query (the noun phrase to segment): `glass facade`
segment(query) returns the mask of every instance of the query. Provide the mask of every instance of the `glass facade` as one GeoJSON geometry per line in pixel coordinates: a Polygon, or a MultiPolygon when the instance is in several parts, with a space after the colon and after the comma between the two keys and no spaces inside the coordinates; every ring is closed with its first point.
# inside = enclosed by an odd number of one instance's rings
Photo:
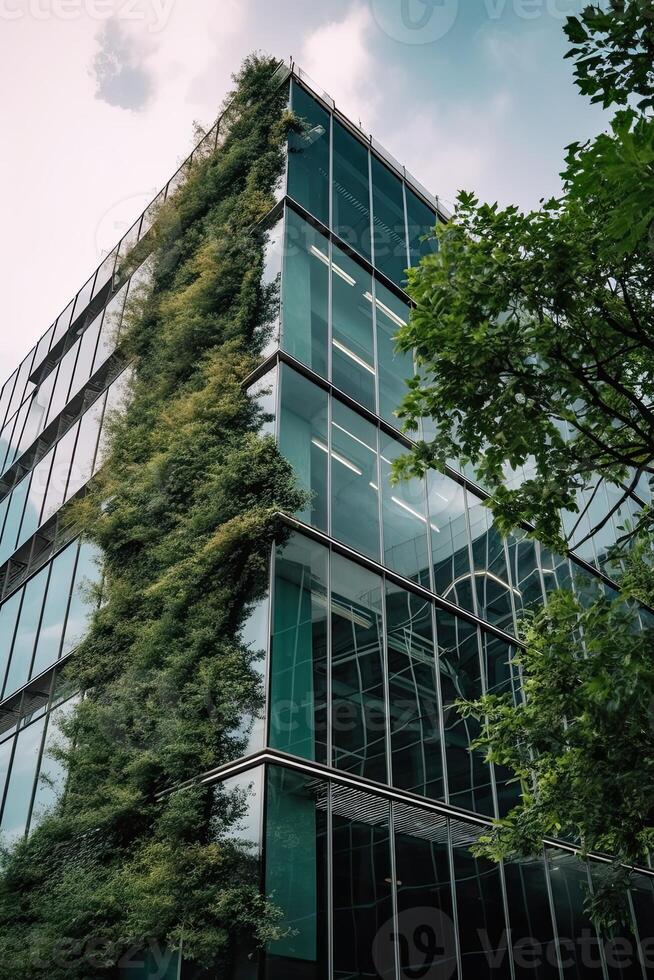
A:
{"type": "MultiPolygon", "coordinates": [[[[365,138],[296,71],[290,84],[290,104],[298,120],[289,136],[285,188],[267,226],[265,276],[271,308],[267,356],[248,390],[266,415],[261,431],[272,434],[308,496],[301,512],[285,516],[292,530],[272,549],[269,596],[254,608],[242,636],[260,656],[264,711],[244,721],[234,740],[239,775],[216,783],[216,792],[241,799],[237,835],[247,852],[250,873],[280,910],[285,933],[262,952],[243,951],[233,980],[446,980],[646,977],[654,974],[654,878],[643,868],[630,895],[632,922],[620,935],[597,936],[585,915],[584,898],[600,865],[588,871],[571,849],[546,847],[541,858],[494,865],[473,856],[471,849],[484,827],[509,810],[520,790],[473,747],[478,723],[461,717],[456,702],[488,692],[511,692],[516,702],[523,696],[515,659],[517,618],[561,586],[573,586],[583,598],[596,583],[592,565],[608,570],[604,556],[630,506],[575,559],[553,554],[519,530],[504,540],[494,527],[481,489],[457,471],[393,483],[391,465],[421,433],[402,434],[396,412],[415,369],[412,356],[395,351],[395,335],[411,313],[405,274],[435,247],[436,202],[370,138],[365,138]]],[[[90,480],[104,460],[103,423],[123,399],[130,372],[121,349],[121,323],[130,295],[148,281],[148,263],[136,268],[131,249],[146,238],[156,206],[188,173],[188,160],[0,390],[0,832],[5,843],[17,840],[39,821],[65,785],[65,773],[50,749],[61,741],[60,724],[79,698],[57,675],[62,660],[73,656],[101,599],[102,565],[87,542],[58,536],[59,511],[90,480]]],[[[166,975],[184,980],[214,980],[214,975],[173,957],[166,975]]],[[[203,154],[220,140],[217,125],[195,152],[203,154]]],[[[611,488],[600,488],[594,500],[611,502],[611,488]]],[[[154,977],[154,964],[137,975],[154,977]]]]}

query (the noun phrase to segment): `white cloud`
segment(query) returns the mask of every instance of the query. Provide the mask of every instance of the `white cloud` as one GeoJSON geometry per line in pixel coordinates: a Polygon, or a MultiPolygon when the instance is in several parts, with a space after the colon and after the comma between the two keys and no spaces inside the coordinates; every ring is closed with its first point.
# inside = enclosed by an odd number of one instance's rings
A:
{"type": "Polygon", "coordinates": [[[355,122],[361,121],[365,129],[373,125],[378,115],[380,104],[380,93],[374,83],[375,73],[375,63],[371,50],[371,37],[378,29],[369,8],[356,3],[347,13],[343,19],[329,22],[316,30],[306,38],[298,63],[335,101],[338,107],[355,122]]]}

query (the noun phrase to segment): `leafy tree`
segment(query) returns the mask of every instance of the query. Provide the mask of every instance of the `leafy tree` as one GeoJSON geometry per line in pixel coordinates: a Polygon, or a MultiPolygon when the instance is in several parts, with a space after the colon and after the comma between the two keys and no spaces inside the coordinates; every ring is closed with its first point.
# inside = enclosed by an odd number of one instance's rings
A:
{"type": "MultiPolygon", "coordinates": [[[[478,202],[474,194],[461,192],[452,221],[436,230],[440,247],[409,274],[409,291],[417,306],[397,339],[400,350],[416,349],[420,369],[399,413],[411,429],[422,416],[433,418],[437,434],[431,443],[422,442],[396,466],[397,478],[456,460],[472,468],[487,491],[496,524],[504,533],[522,523],[552,549],[578,548],[601,531],[637,490],[647,497],[654,467],[654,10],[652,0],[615,1],[605,10],[592,5],[566,24],[578,87],[593,100],[617,108],[608,130],[590,142],[568,146],[561,196],[528,213],[478,202]],[[613,503],[597,513],[602,486],[610,487],[613,503]],[[517,487],[505,478],[522,466],[526,476],[517,487]]],[[[610,602],[599,585],[596,600],[584,603],[568,594],[550,597],[548,607],[522,626],[527,702],[516,707],[505,698],[487,697],[463,710],[485,720],[479,743],[492,758],[511,766],[523,782],[523,800],[480,845],[492,857],[537,851],[543,836],[556,834],[578,840],[584,849],[611,852],[616,858],[606,895],[592,910],[616,918],[608,900],[624,878],[619,865],[645,861],[654,844],[654,797],[651,707],[654,690],[653,630],[640,630],[634,600],[653,601],[653,509],[643,505],[607,558],[610,570],[620,581],[619,599],[610,602]]]]}

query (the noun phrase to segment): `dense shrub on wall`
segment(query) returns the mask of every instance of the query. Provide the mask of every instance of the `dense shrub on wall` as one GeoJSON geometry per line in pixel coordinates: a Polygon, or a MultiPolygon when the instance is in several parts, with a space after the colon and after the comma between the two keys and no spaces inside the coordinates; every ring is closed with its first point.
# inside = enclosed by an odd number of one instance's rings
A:
{"type": "Polygon", "coordinates": [[[242,640],[242,628],[255,602],[265,593],[271,542],[283,532],[276,514],[302,505],[291,471],[269,437],[260,436],[261,416],[241,384],[257,362],[273,297],[262,284],[263,246],[255,227],[274,204],[272,192],[283,167],[287,93],[272,80],[276,62],[253,56],[243,66],[222,124],[227,136],[217,152],[195,164],[187,181],[162,210],[149,237],[153,245],[149,283],[129,312],[123,347],[133,361],[127,408],[112,419],[105,468],[71,516],[102,550],[105,576],[102,607],[68,671],[85,692],[68,725],[69,747],[63,752],[69,775],[64,796],[31,836],[5,855],[0,884],[0,977],[53,979],[116,976],[116,964],[128,948],[155,942],[172,950],[183,940],[185,956],[205,965],[227,962],[236,937],[246,934],[261,942],[276,932],[275,912],[258,893],[252,860],[228,835],[234,807],[224,798],[198,786],[161,797],[166,790],[241,753],[246,743],[241,719],[257,712],[262,698],[258,657],[242,640]]]}

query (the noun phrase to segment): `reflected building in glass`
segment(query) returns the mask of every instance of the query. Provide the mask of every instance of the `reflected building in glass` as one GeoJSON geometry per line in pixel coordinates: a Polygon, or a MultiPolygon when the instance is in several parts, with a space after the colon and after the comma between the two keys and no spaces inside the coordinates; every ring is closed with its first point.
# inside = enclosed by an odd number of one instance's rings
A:
{"type": "MultiPolygon", "coordinates": [[[[569,845],[548,840],[539,859],[496,865],[472,856],[471,847],[493,818],[508,812],[519,791],[507,774],[470,749],[478,726],[458,714],[456,702],[492,691],[523,697],[515,656],[517,619],[559,586],[613,588],[602,572],[608,529],[580,555],[555,556],[519,530],[504,540],[493,526],[482,489],[457,470],[392,485],[390,467],[416,437],[429,437],[428,421],[418,433],[403,433],[395,413],[416,365],[394,349],[394,335],[410,314],[405,272],[436,247],[428,232],[449,215],[381,146],[350,123],[299,69],[280,69],[276,81],[288,87],[290,106],[301,123],[289,137],[284,187],[264,229],[267,279],[278,299],[264,361],[245,386],[267,411],[266,424],[309,495],[304,511],[285,516],[292,533],[270,553],[270,594],[253,612],[243,636],[261,656],[265,709],[244,723],[243,756],[204,777],[220,793],[238,792],[248,803],[235,832],[259,866],[262,889],[281,910],[286,936],[235,965],[233,980],[336,980],[425,978],[561,980],[654,977],[654,876],[643,868],[629,897],[632,921],[624,935],[598,936],[584,911],[584,899],[602,865],[588,869],[569,845]]],[[[147,260],[134,272],[125,257],[147,237],[155,208],[182,180],[188,160],[3,386],[0,400],[0,831],[9,843],[31,830],[66,782],[49,753],[61,718],[80,696],[58,680],[58,669],[74,652],[102,595],[101,563],[87,542],[74,539],[59,518],[60,507],[83,490],[103,461],[103,421],[121,403],[129,367],[121,350],[120,324],[125,305],[147,279],[147,260]]],[[[208,980],[215,975],[175,959],[170,976],[208,980]]],[[[221,137],[218,123],[194,153],[211,151],[221,137]]],[[[634,512],[649,500],[643,487],[631,503],[634,512]]]]}

